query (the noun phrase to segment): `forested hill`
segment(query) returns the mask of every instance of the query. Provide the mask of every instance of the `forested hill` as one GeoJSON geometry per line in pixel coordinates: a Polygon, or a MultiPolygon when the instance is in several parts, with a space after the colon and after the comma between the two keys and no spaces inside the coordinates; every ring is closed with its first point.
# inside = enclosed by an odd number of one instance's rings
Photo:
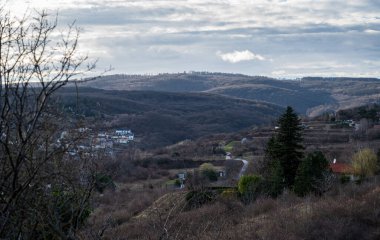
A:
{"type": "Polygon", "coordinates": [[[329,78],[307,77],[296,80],[281,80],[259,76],[249,76],[238,74],[234,74],[196,72],[192,73],[167,74],[151,75],[115,75],[105,76],[95,80],[83,83],[84,86],[108,90],[140,90],[174,92],[203,92],[235,97],[245,99],[264,101],[285,107],[289,105],[294,107],[301,114],[307,114],[310,116],[315,116],[327,111],[349,108],[379,101],[380,97],[380,80],[375,78],[329,78]]]}
{"type": "Polygon", "coordinates": [[[79,87],[78,96],[75,88],[66,87],[59,91],[58,95],[66,108],[74,110],[81,115],[96,118],[103,128],[130,128],[142,139],[141,146],[150,148],[172,144],[187,139],[193,139],[210,134],[232,132],[238,131],[256,125],[269,124],[279,116],[283,110],[281,107],[268,103],[229,97],[210,93],[181,93],[149,91],[127,91],[105,90],[79,87]]]}

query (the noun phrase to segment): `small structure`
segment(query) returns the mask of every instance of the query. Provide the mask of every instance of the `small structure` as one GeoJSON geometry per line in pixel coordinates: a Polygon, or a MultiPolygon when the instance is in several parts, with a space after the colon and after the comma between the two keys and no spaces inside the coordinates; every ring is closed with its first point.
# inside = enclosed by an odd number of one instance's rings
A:
{"type": "Polygon", "coordinates": [[[349,120],[344,121],[351,127],[355,127],[355,121],[351,119],[349,120]]]}
{"type": "Polygon", "coordinates": [[[115,143],[124,144],[128,144],[129,141],[133,141],[134,139],[134,135],[131,130],[117,130],[116,129],[114,137],[113,135],[112,138],[113,139],[115,143]]]}
{"type": "Polygon", "coordinates": [[[349,176],[351,181],[353,181],[357,180],[357,177],[355,176],[355,172],[353,168],[350,164],[342,163],[337,163],[335,162],[331,164],[330,165],[329,167],[333,173],[338,176],[342,176],[344,175],[349,176]]]}
{"type": "Polygon", "coordinates": [[[344,163],[332,163],[331,165],[330,163],[330,168],[334,174],[353,174],[354,172],[352,166],[348,164],[344,163]]]}
{"type": "Polygon", "coordinates": [[[115,133],[117,136],[124,136],[132,134],[131,130],[116,130],[115,133]]]}
{"type": "Polygon", "coordinates": [[[187,176],[186,172],[180,172],[182,173],[178,173],[178,175],[177,175],[179,180],[186,180],[186,174],[187,176]]]}
{"type": "Polygon", "coordinates": [[[183,189],[185,187],[184,182],[186,179],[187,173],[185,172],[180,172],[182,173],[178,173],[177,175],[180,182],[180,187],[178,188],[183,189]]]}
{"type": "Polygon", "coordinates": [[[226,152],[225,160],[231,160],[232,158],[232,154],[230,152],[226,152]]]}

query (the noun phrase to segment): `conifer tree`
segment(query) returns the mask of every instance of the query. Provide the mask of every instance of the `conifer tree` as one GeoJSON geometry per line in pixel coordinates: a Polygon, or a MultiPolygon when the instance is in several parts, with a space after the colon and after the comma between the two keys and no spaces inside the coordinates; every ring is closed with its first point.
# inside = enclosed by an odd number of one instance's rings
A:
{"type": "Polygon", "coordinates": [[[284,177],[283,170],[281,164],[279,160],[278,152],[279,145],[277,141],[275,136],[272,136],[268,142],[265,154],[266,161],[267,163],[265,171],[264,169],[264,174],[266,181],[265,187],[266,191],[269,196],[276,197],[282,193],[284,186],[284,177]]]}
{"type": "Polygon", "coordinates": [[[294,191],[298,196],[304,196],[311,192],[320,193],[318,188],[318,184],[322,183],[324,179],[325,174],[328,170],[328,162],[322,152],[318,151],[313,153],[308,154],[306,158],[302,161],[298,169],[296,177],[295,176],[294,191]]]}
{"type": "Polygon", "coordinates": [[[286,112],[278,119],[279,129],[278,133],[269,140],[266,149],[266,159],[267,165],[265,171],[268,192],[272,196],[276,196],[282,192],[283,187],[291,188],[293,186],[298,167],[303,156],[303,146],[301,145],[302,139],[302,129],[300,126],[300,121],[297,115],[291,107],[287,107],[286,112]]]}
{"type": "Polygon", "coordinates": [[[297,170],[301,160],[303,157],[303,151],[304,147],[302,145],[302,129],[300,125],[300,120],[297,115],[292,108],[288,106],[284,114],[280,117],[278,122],[279,126],[279,131],[276,138],[278,147],[275,150],[280,162],[283,169],[284,176],[285,180],[285,185],[289,187],[293,186],[297,170]]]}

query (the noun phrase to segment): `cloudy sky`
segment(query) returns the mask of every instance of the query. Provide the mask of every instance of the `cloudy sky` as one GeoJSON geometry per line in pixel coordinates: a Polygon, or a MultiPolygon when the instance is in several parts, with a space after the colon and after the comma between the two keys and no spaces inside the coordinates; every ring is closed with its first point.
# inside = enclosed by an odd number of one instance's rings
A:
{"type": "Polygon", "coordinates": [[[28,7],[32,9],[47,9],[53,12],[58,11],[60,23],[66,23],[74,21],[83,29],[81,37],[81,49],[87,51],[92,58],[99,58],[98,69],[112,64],[115,73],[148,73],[196,71],[228,72],[271,76],[280,78],[308,76],[339,76],[380,77],[380,0],[211,0],[62,0],[11,0],[6,4],[14,13],[23,11],[28,7]]]}

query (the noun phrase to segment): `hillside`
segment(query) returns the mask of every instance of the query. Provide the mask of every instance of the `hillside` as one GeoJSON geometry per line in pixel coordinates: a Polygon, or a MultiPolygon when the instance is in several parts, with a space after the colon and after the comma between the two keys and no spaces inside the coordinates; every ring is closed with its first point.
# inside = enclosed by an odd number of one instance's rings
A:
{"type": "Polygon", "coordinates": [[[99,120],[99,128],[131,128],[140,140],[140,146],[149,148],[171,144],[187,139],[193,139],[214,133],[231,132],[241,130],[256,125],[268,124],[278,116],[282,111],[281,107],[268,103],[228,97],[209,93],[176,93],[149,91],[126,91],[104,90],[89,88],[79,88],[78,105],[77,107],[77,95],[74,88],[65,88],[58,93],[66,109],[76,110],[79,114],[99,120]]]}
{"type": "Polygon", "coordinates": [[[311,116],[316,116],[326,111],[337,110],[359,106],[379,101],[380,95],[380,79],[370,78],[314,78],[308,77],[296,80],[280,80],[272,78],[257,76],[256,77],[237,74],[209,73],[183,73],[179,74],[162,74],[150,76],[136,75],[115,75],[105,76],[96,80],[83,83],[84,86],[110,90],[141,90],[175,92],[202,92],[211,93],[240,98],[260,101],[264,101],[285,107],[289,105],[294,107],[299,113],[311,116]]]}

